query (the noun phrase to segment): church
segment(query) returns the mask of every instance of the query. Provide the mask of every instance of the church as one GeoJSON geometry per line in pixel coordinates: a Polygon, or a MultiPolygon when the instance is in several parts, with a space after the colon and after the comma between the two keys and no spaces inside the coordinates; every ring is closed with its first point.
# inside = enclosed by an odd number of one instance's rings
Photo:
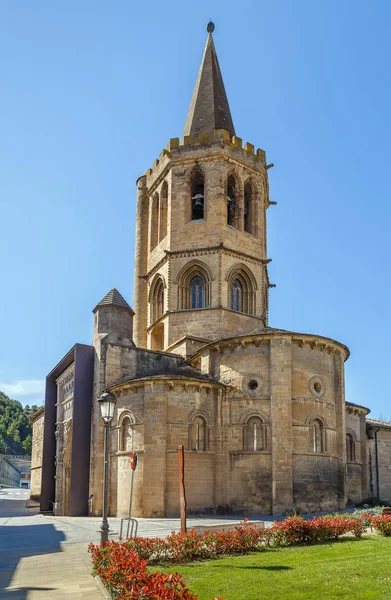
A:
{"type": "Polygon", "coordinates": [[[185,486],[189,514],[236,514],[245,516],[343,510],[349,502],[358,503],[373,496],[391,502],[391,424],[368,419],[368,408],[345,401],[344,366],[350,351],[343,343],[327,337],[270,327],[268,320],[269,290],[273,286],[268,277],[267,212],[274,205],[269,196],[268,171],[273,165],[267,162],[265,151],[241,139],[236,133],[213,40],[214,23],[208,23],[206,45],[181,139],[172,137],[153,164],[137,181],[136,245],[134,263],[134,309],[114,288],[93,308],[94,334],[92,345],[76,344],[57,364],[46,378],[45,409],[33,418],[32,494],[40,497],[41,511],[53,510],[56,515],[82,516],[88,513],[88,498],[93,495],[92,515],[102,514],[103,463],[103,424],[97,399],[105,389],[117,397],[115,414],[111,424],[109,446],[109,515],[123,516],[128,513],[131,474],[129,462],[131,451],[138,452],[138,464],[134,479],[133,516],[166,517],[179,515],[178,445],[185,447],[185,486]]]}

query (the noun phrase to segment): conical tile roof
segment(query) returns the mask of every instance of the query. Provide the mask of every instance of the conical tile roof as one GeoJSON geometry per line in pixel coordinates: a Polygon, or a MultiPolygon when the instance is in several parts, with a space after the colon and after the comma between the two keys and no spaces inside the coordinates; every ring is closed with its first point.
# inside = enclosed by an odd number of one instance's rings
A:
{"type": "Polygon", "coordinates": [[[106,295],[96,306],[93,312],[95,312],[98,307],[110,305],[128,309],[134,314],[132,309],[123,297],[116,288],[112,288],[106,295]]]}

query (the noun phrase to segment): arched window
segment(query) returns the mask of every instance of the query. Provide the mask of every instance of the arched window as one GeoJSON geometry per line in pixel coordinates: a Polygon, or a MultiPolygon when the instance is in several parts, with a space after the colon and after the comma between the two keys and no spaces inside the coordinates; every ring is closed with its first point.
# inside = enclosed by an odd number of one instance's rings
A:
{"type": "Polygon", "coordinates": [[[231,310],[234,310],[239,312],[243,312],[243,288],[241,282],[236,278],[231,285],[231,299],[230,306],[231,310]]]}
{"type": "Polygon", "coordinates": [[[311,450],[316,453],[321,453],[325,451],[324,436],[324,427],[322,421],[319,419],[314,419],[310,427],[311,435],[311,450]]]}
{"type": "Polygon", "coordinates": [[[243,265],[232,267],[228,273],[226,278],[228,283],[228,307],[232,310],[249,314],[255,314],[256,310],[256,290],[257,288],[255,278],[249,269],[243,265]]]}
{"type": "Polygon", "coordinates": [[[255,235],[256,231],[255,224],[255,215],[254,196],[253,189],[251,183],[247,182],[244,188],[244,231],[249,233],[255,235]]]}
{"type": "Polygon", "coordinates": [[[165,238],[167,234],[167,228],[168,206],[168,185],[166,181],[165,181],[162,186],[160,197],[159,222],[159,242],[165,238]]]}
{"type": "Polygon", "coordinates": [[[190,449],[198,451],[204,451],[208,450],[209,443],[208,436],[208,432],[207,423],[205,418],[201,416],[196,416],[193,420],[190,426],[189,437],[189,445],[190,449]]]}
{"type": "Polygon", "coordinates": [[[227,224],[233,227],[237,227],[238,218],[237,195],[237,188],[235,178],[233,175],[230,175],[227,180],[227,224]]]}
{"type": "Polygon", "coordinates": [[[156,246],[158,242],[159,220],[159,196],[157,193],[153,196],[152,203],[151,212],[150,235],[150,250],[153,250],[156,246]]]}
{"type": "Polygon", "coordinates": [[[204,176],[202,171],[198,167],[193,173],[191,179],[191,220],[197,220],[204,219],[204,202],[205,198],[204,191],[204,176]]]}
{"type": "Polygon", "coordinates": [[[192,279],[190,286],[191,300],[191,309],[204,308],[205,285],[205,281],[199,276],[197,276],[192,279]]]}
{"type": "Polygon", "coordinates": [[[193,261],[189,264],[184,266],[179,273],[176,280],[178,287],[178,309],[198,309],[210,306],[211,290],[211,274],[207,265],[199,261],[193,261]]]}
{"type": "Polygon", "coordinates": [[[346,450],[347,462],[355,462],[356,458],[355,457],[355,440],[352,434],[351,433],[347,433],[346,438],[346,450]]]}
{"type": "Polygon", "coordinates": [[[132,425],[129,417],[123,420],[123,447],[124,451],[130,451],[132,448],[132,425]]]}
{"type": "Polygon", "coordinates": [[[258,451],[266,449],[266,427],[260,417],[254,416],[248,419],[245,425],[244,430],[244,449],[251,451],[258,451]]]}
{"type": "Polygon", "coordinates": [[[118,441],[119,451],[133,451],[133,429],[134,421],[128,413],[120,420],[118,434],[119,432],[119,437],[118,441]]]}
{"type": "Polygon", "coordinates": [[[149,298],[150,306],[150,314],[151,324],[157,321],[164,315],[164,283],[161,277],[157,276],[152,284],[149,298]]]}

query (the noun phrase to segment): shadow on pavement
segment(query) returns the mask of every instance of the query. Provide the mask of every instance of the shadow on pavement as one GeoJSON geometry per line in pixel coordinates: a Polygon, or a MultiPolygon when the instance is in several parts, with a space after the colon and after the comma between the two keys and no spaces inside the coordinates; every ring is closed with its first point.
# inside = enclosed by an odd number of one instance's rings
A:
{"type": "Polygon", "coordinates": [[[10,600],[24,600],[28,597],[27,594],[32,591],[42,591],[46,592],[48,591],[55,590],[55,588],[31,587],[24,587],[22,588],[18,588],[10,590],[4,591],[2,592],[0,589],[0,599],[6,598],[10,600]]]}
{"type": "MultiPolygon", "coordinates": [[[[65,540],[65,536],[63,532],[56,530],[54,526],[50,524],[43,524],[41,525],[11,526],[5,526],[1,527],[0,541],[0,598],[8,598],[14,600],[25,600],[29,591],[41,588],[30,587],[26,587],[10,590],[5,589],[12,584],[13,576],[20,560],[24,558],[46,554],[62,552],[60,543],[65,540]]],[[[43,588],[41,589],[46,591],[54,588],[43,588]]]]}

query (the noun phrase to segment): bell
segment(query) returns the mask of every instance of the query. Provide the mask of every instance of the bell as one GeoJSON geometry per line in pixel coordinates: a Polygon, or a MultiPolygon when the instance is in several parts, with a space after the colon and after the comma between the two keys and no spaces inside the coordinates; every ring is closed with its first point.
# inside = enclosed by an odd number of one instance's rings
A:
{"type": "Polygon", "coordinates": [[[192,200],[195,200],[194,206],[196,207],[200,207],[204,205],[203,204],[204,196],[201,194],[199,193],[192,197],[192,200]]]}

